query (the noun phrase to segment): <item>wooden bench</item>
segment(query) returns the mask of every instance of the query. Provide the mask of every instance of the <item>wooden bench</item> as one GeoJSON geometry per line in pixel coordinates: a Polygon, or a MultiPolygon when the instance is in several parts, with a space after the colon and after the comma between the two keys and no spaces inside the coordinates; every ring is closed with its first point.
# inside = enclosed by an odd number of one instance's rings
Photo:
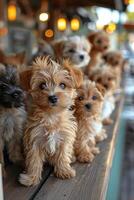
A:
{"type": "Polygon", "coordinates": [[[54,177],[52,172],[52,168],[45,166],[44,169],[43,177],[41,182],[38,186],[34,187],[24,187],[19,184],[17,180],[18,176],[21,171],[21,169],[12,165],[7,167],[7,175],[5,179],[3,184],[4,190],[4,199],[7,200],[33,200],[31,199],[38,200],[76,200],[74,199],[81,200],[104,200],[106,196],[112,162],[115,149],[115,145],[117,140],[118,132],[118,128],[120,120],[120,116],[123,106],[123,98],[117,103],[116,108],[112,115],[114,122],[111,126],[106,127],[107,132],[108,136],[107,140],[99,144],[102,153],[98,154],[92,164],[82,164],[78,163],[74,164],[74,169],[75,167],[77,173],[76,177],[70,180],[61,180],[54,177]]]}

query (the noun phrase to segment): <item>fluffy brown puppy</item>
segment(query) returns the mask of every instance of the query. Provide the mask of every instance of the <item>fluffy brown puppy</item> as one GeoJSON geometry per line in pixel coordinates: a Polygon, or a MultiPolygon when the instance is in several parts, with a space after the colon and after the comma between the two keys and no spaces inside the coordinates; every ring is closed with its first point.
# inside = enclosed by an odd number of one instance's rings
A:
{"type": "Polygon", "coordinates": [[[86,66],[89,62],[90,58],[89,54],[91,46],[87,39],[83,36],[79,36],[75,35],[76,36],[72,36],[68,37],[58,40],[53,41],[52,45],[54,50],[55,56],[56,58],[61,59],[66,58],[70,59],[71,62],[78,67],[82,68],[86,66]]]}
{"type": "Polygon", "coordinates": [[[102,54],[107,51],[110,45],[109,37],[108,36],[105,32],[101,31],[97,32],[93,32],[89,34],[88,39],[92,46],[91,45],[90,57],[90,61],[86,68],[85,73],[88,75],[90,75],[90,73],[92,70],[92,68],[94,68],[101,64],[102,60],[102,54]]]}
{"type": "Polygon", "coordinates": [[[75,104],[75,114],[78,124],[78,129],[75,144],[75,153],[76,157],[79,162],[90,162],[94,159],[94,155],[99,153],[99,148],[95,147],[97,141],[98,142],[104,140],[107,136],[104,129],[103,130],[101,115],[102,111],[103,101],[104,99],[102,94],[97,87],[100,87],[94,82],[92,82],[88,80],[85,80],[81,87],[77,90],[78,94],[75,104]]]}
{"type": "Polygon", "coordinates": [[[26,130],[24,134],[24,145],[26,160],[25,165],[26,163],[26,172],[20,175],[20,183],[27,186],[34,185],[38,184],[41,178],[42,171],[44,162],[47,161],[54,166],[54,172],[56,176],[63,179],[70,178],[75,176],[75,171],[70,165],[73,153],[73,147],[76,135],[77,125],[72,111],[70,111],[70,107],[74,104],[74,101],[76,97],[76,87],[81,83],[82,79],[82,75],[81,71],[71,66],[69,62],[64,60],[62,64],[56,63],[48,57],[39,58],[39,56],[33,64],[32,68],[22,73],[22,78],[25,88],[30,91],[32,98],[33,104],[29,117],[26,130]]]}

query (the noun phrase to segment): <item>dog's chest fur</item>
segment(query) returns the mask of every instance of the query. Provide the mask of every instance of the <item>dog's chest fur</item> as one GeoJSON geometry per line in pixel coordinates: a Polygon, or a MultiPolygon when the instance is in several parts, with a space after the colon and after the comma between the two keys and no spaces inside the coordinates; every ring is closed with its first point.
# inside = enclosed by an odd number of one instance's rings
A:
{"type": "Polygon", "coordinates": [[[18,108],[20,109],[0,109],[0,138],[2,139],[6,142],[7,142],[12,138],[14,134],[21,134],[21,133],[24,123],[26,116],[25,110],[22,108],[18,108]]]}
{"type": "Polygon", "coordinates": [[[110,117],[110,116],[113,111],[115,107],[115,101],[113,96],[112,95],[110,96],[106,96],[104,100],[102,112],[102,119],[106,119],[106,118],[110,117]]]}
{"type": "Polygon", "coordinates": [[[79,126],[78,137],[84,136],[84,135],[88,138],[86,139],[93,138],[100,133],[101,133],[102,129],[102,123],[100,119],[98,118],[99,119],[89,118],[90,119],[87,118],[86,120],[82,121],[79,122],[79,126]]]}
{"type": "MultiPolygon", "coordinates": [[[[69,111],[70,113],[66,113],[56,117],[56,115],[55,113],[55,117],[50,118],[45,118],[42,122],[43,125],[40,137],[38,136],[39,141],[40,139],[40,144],[45,151],[51,156],[55,154],[62,144],[66,142],[70,143],[70,140],[75,140],[77,125],[72,114],[70,114],[71,112],[69,111]]],[[[39,134],[39,131],[38,132],[39,134]]]]}
{"type": "Polygon", "coordinates": [[[59,132],[54,132],[50,133],[47,137],[46,144],[45,148],[47,152],[53,155],[58,147],[59,147],[60,144],[63,139],[61,135],[60,136],[59,132]]]}

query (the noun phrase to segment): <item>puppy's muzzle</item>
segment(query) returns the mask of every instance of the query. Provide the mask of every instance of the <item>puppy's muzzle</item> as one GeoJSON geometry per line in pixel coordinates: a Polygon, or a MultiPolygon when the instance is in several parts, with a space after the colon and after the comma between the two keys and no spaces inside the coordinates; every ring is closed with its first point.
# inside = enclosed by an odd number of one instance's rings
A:
{"type": "Polygon", "coordinates": [[[56,95],[52,95],[48,97],[49,102],[53,104],[56,104],[58,100],[58,97],[56,95]]]}

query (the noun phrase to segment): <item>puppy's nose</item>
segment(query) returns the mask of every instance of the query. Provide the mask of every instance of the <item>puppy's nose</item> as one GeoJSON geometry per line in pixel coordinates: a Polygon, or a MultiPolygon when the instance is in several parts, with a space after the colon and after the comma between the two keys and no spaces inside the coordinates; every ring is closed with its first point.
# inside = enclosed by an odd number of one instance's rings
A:
{"type": "Polygon", "coordinates": [[[107,49],[108,47],[109,46],[104,46],[104,49],[107,49]]]}
{"type": "Polygon", "coordinates": [[[79,56],[81,61],[82,60],[84,59],[84,55],[81,55],[79,56]]]}
{"type": "Polygon", "coordinates": [[[58,99],[56,95],[52,95],[48,97],[49,101],[49,102],[54,103],[55,103],[59,100],[58,99]]]}
{"type": "Polygon", "coordinates": [[[86,109],[90,110],[91,108],[91,104],[89,103],[87,104],[85,104],[86,109]]]}
{"type": "Polygon", "coordinates": [[[106,84],[104,84],[104,86],[107,90],[108,89],[108,85],[106,84]]]}
{"type": "Polygon", "coordinates": [[[20,91],[16,91],[12,93],[12,97],[16,99],[17,99],[21,96],[21,92],[20,91]]]}

